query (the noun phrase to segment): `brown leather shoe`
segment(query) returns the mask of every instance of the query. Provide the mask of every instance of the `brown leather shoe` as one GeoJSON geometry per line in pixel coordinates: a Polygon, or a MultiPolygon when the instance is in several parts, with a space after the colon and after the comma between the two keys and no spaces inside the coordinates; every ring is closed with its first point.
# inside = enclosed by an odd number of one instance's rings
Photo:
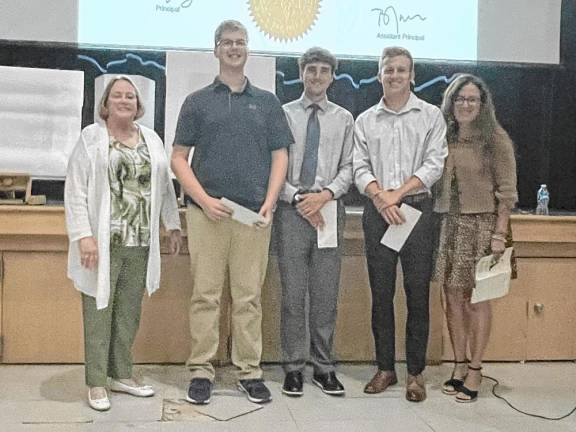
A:
{"type": "Polygon", "coordinates": [[[407,378],[406,393],[406,400],[413,402],[423,402],[426,398],[426,388],[423,376],[421,374],[414,376],[409,374],[407,378]]]}
{"type": "Polygon", "coordinates": [[[364,392],[368,394],[375,394],[380,393],[386,390],[389,386],[397,383],[397,379],[395,371],[386,371],[378,370],[369,383],[364,387],[364,392]]]}

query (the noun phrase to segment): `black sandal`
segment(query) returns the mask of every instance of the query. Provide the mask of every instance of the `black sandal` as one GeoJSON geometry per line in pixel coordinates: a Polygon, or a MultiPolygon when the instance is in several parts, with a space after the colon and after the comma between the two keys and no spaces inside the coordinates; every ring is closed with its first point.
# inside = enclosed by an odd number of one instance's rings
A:
{"type": "MultiPolygon", "coordinates": [[[[467,398],[460,398],[457,394],[455,398],[457,402],[464,403],[469,403],[477,401],[478,394],[478,390],[474,391],[467,388],[466,386],[462,385],[459,389],[459,393],[461,393],[469,397],[467,398]]],[[[476,367],[468,366],[469,371],[470,370],[477,371],[481,371],[483,367],[474,368],[476,367]]]]}
{"type": "MultiPolygon", "coordinates": [[[[462,379],[458,379],[454,378],[454,371],[451,378],[443,383],[442,388],[442,393],[449,395],[455,395],[459,392],[461,387],[463,386],[465,377],[462,379]]],[[[454,364],[463,364],[468,362],[468,359],[463,361],[454,361],[454,364]]]]}

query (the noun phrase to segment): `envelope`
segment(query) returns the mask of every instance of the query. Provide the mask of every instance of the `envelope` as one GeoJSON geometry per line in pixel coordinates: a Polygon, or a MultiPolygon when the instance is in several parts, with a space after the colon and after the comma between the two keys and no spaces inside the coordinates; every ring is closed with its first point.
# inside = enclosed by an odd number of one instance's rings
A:
{"type": "Polygon", "coordinates": [[[328,202],[322,207],[320,211],[324,220],[325,224],[322,229],[317,229],[317,243],[319,249],[326,248],[333,248],[338,246],[337,223],[337,200],[333,200],[328,202]]]}
{"type": "Polygon", "coordinates": [[[421,216],[422,212],[404,203],[401,204],[400,209],[405,218],[405,223],[398,225],[390,225],[387,229],[382,238],[380,243],[398,252],[400,251],[421,216]]]}
{"type": "Polygon", "coordinates": [[[261,223],[265,223],[266,219],[262,216],[255,212],[235,202],[224,197],[220,199],[222,203],[232,210],[231,218],[241,223],[252,226],[257,222],[261,223]]]}

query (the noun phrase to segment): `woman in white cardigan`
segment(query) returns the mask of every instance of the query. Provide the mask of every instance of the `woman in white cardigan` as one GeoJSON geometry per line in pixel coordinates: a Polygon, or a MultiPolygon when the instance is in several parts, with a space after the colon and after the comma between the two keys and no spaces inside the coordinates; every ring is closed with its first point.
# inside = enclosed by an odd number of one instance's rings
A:
{"type": "Polygon", "coordinates": [[[151,396],[155,393],[151,387],[136,382],[132,376],[132,347],[139,323],[144,289],[150,295],[159,288],[160,276],[159,219],[170,234],[170,251],[177,255],[181,244],[180,222],[175,194],[169,173],[167,159],[162,141],[154,131],[134,122],[144,113],[139,92],[132,80],[125,76],[117,76],[108,83],[99,105],[99,113],[106,125],[93,124],[83,129],[81,136],[69,160],[65,191],[66,222],[69,238],[68,276],[82,295],[85,347],[85,371],[89,405],[96,410],[103,411],[111,408],[106,385],[112,390],[143,397],[151,396]]]}

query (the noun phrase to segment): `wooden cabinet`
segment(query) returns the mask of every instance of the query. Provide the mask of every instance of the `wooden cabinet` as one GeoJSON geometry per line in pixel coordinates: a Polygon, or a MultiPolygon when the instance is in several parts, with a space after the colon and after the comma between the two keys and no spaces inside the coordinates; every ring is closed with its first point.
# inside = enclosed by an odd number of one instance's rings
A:
{"type": "MultiPolygon", "coordinates": [[[[0,206],[0,334],[3,345],[1,361],[5,363],[81,363],[83,359],[83,339],[80,296],[66,276],[67,246],[62,207],[0,206]]],[[[494,301],[494,315],[492,335],[486,355],[486,360],[521,360],[576,359],[576,217],[513,216],[513,224],[519,268],[519,278],[513,281],[511,291],[507,297],[494,301]]],[[[135,346],[135,362],[180,363],[187,359],[189,348],[188,307],[192,287],[187,250],[185,246],[182,255],[175,257],[162,254],[162,288],[150,298],[145,298],[142,320],[135,346]]],[[[371,299],[363,247],[363,239],[359,212],[352,212],[347,219],[338,317],[334,344],[337,358],[344,361],[370,361],[375,358],[370,322],[371,299]]],[[[276,257],[271,257],[263,293],[263,361],[280,361],[280,284],[276,257]]],[[[447,335],[438,287],[431,285],[431,320],[428,359],[432,364],[451,357],[450,341],[447,335]]],[[[219,349],[216,362],[228,363],[230,343],[229,294],[226,290],[222,303],[219,349]]],[[[405,297],[401,285],[401,272],[399,268],[396,302],[396,324],[397,358],[404,358],[405,297]]]]}
{"type": "Polygon", "coordinates": [[[2,256],[4,270],[3,285],[3,338],[4,342],[3,361],[9,363],[66,363],[83,361],[83,341],[80,298],[67,278],[65,270],[67,257],[65,252],[4,252],[2,256]]]}
{"type": "Polygon", "coordinates": [[[523,269],[526,273],[526,280],[530,280],[527,304],[526,358],[533,360],[559,360],[576,358],[576,258],[524,258],[523,263],[523,269]]]}

